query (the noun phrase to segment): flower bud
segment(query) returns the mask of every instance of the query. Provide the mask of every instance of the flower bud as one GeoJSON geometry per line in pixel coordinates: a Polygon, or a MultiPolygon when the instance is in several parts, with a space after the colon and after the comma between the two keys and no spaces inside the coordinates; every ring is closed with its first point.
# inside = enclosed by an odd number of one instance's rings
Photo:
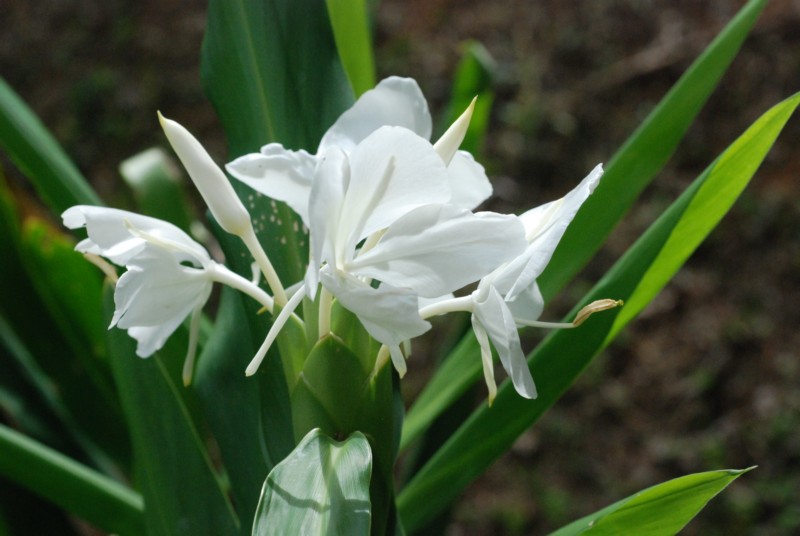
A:
{"type": "Polygon", "coordinates": [[[185,128],[175,121],[165,118],[159,111],[158,115],[160,123],[171,145],[197,188],[202,196],[214,217],[225,231],[238,236],[244,235],[252,226],[249,214],[224,174],[211,158],[199,142],[185,128]]]}

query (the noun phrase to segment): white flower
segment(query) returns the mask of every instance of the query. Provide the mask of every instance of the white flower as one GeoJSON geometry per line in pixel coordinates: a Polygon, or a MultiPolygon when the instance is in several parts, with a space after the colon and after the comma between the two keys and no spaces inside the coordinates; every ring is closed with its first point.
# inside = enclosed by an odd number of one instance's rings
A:
{"type": "Polygon", "coordinates": [[[544,301],[536,281],[548,263],[559,241],[580,207],[597,185],[603,173],[602,165],[598,165],[581,183],[563,198],[540,206],[528,211],[519,217],[525,228],[528,245],[522,254],[500,266],[480,281],[478,288],[472,295],[472,324],[481,348],[485,379],[490,392],[490,404],[496,392],[492,368],[490,341],[497,351],[502,365],[508,374],[517,392],[523,397],[536,398],[536,389],[519,340],[518,325],[550,327],[572,327],[572,324],[554,324],[537,322],[544,306],[544,301]]]}
{"type": "Polygon", "coordinates": [[[128,269],[117,281],[114,295],[115,310],[109,329],[115,326],[127,330],[129,335],[138,341],[136,354],[146,358],[161,349],[169,337],[187,317],[191,315],[189,347],[184,368],[184,382],[188,384],[191,378],[198,336],[200,313],[210,294],[214,282],[225,283],[248,294],[272,311],[273,300],[254,284],[242,278],[211,259],[207,251],[184,232],[168,222],[118,209],[90,206],[73,206],[62,214],[63,224],[70,229],[87,228],[88,237],[77,244],[76,250],[83,253],[101,256],[128,269]]]}
{"type": "MultiPolygon", "coordinates": [[[[281,144],[273,143],[263,146],[260,153],[245,155],[228,164],[226,168],[230,174],[264,195],[287,203],[301,218],[306,226],[310,226],[309,203],[315,170],[326,153],[334,148],[349,154],[368,136],[383,126],[403,127],[428,140],[431,134],[431,119],[426,102],[416,82],[407,78],[391,77],[382,81],[372,90],[365,92],[351,108],[344,112],[322,138],[315,156],[303,150],[295,151],[287,150],[281,144]]],[[[456,150],[463,139],[472,111],[472,104],[465,113],[436,144],[437,153],[445,163],[447,180],[450,186],[449,203],[472,210],[491,195],[492,189],[484,170],[468,152],[456,150]]]]}
{"type": "Polygon", "coordinates": [[[445,203],[452,197],[445,163],[429,143],[404,127],[382,127],[368,136],[348,154],[336,148],[329,149],[319,166],[312,187],[309,206],[311,246],[311,260],[306,281],[308,295],[313,297],[318,281],[346,307],[356,314],[372,337],[389,347],[395,365],[402,370],[400,343],[426,331],[430,325],[419,317],[418,297],[433,298],[451,292],[479,279],[501,263],[521,253],[525,246],[523,227],[516,217],[490,213],[473,214],[469,210],[445,203]],[[373,281],[381,283],[375,289],[373,281]]]}
{"type": "MultiPolygon", "coordinates": [[[[137,356],[147,357],[163,347],[167,339],[190,314],[197,316],[210,295],[213,282],[208,270],[214,263],[205,249],[177,227],[165,221],[117,209],[89,206],[73,206],[62,214],[64,226],[72,229],[86,227],[89,236],[76,246],[77,251],[102,256],[128,269],[117,282],[115,290],[115,310],[110,327],[118,326],[138,341],[137,356]]],[[[193,334],[191,347],[196,339],[196,333],[193,334]]]]}

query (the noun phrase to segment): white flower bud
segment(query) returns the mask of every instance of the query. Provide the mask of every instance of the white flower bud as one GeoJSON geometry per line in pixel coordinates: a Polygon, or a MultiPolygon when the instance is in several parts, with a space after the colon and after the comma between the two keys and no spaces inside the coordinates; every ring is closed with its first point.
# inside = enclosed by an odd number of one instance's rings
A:
{"type": "Polygon", "coordinates": [[[252,227],[249,214],[224,174],[211,158],[199,142],[191,133],[178,123],[164,117],[159,111],[158,115],[160,123],[172,147],[208,206],[213,216],[224,230],[234,235],[241,236],[249,232],[252,227]]]}

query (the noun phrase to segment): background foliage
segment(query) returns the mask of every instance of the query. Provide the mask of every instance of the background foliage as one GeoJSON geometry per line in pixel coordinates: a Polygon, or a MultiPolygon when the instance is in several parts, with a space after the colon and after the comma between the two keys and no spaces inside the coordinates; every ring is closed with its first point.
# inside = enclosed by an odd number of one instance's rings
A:
{"type": "MultiPolygon", "coordinates": [[[[796,236],[800,215],[796,182],[800,166],[800,155],[788,140],[800,139],[798,121],[792,121],[749,190],[685,269],[648,310],[590,369],[566,397],[460,500],[453,529],[462,533],[541,532],[604,506],[610,500],[675,476],[707,468],[761,466],[720,497],[689,529],[703,534],[730,533],[737,525],[786,533],[800,525],[800,512],[793,498],[800,484],[797,462],[800,366],[796,357],[799,290],[795,282],[800,252],[796,236]]],[[[416,76],[437,113],[448,97],[461,39],[474,38],[484,43],[497,62],[497,95],[485,152],[497,194],[491,209],[512,210],[562,194],[595,163],[608,158],[742,2],[623,2],[583,3],[502,1],[494,2],[405,2],[383,1],[376,28],[379,73],[416,76]]],[[[0,15],[0,72],[51,128],[107,203],[124,207],[130,195],[120,182],[116,166],[127,156],[163,140],[152,112],[158,107],[196,132],[220,162],[226,159],[222,131],[200,89],[198,62],[206,2],[37,3],[10,1],[0,15]]],[[[674,158],[581,280],[594,281],[687,183],[764,110],[800,87],[800,13],[792,2],[772,1],[730,71],[674,158]]],[[[420,344],[410,374],[402,386],[413,394],[431,366],[420,344]]],[[[546,314],[555,318],[588,287],[579,280],[546,314]]]]}

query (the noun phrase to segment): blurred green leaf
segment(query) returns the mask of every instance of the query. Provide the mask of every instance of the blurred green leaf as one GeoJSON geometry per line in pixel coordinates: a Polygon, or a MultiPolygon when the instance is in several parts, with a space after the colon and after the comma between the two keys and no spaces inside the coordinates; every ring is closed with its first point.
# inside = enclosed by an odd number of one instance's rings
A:
{"type": "MultiPolygon", "coordinates": [[[[284,416],[284,422],[274,426],[267,426],[262,422],[261,407],[268,402],[271,407],[281,403],[281,397],[267,401],[261,399],[259,383],[262,374],[276,380],[280,390],[284,377],[276,370],[270,355],[262,366],[266,370],[249,379],[243,372],[257,350],[251,341],[255,338],[248,317],[255,314],[244,307],[242,295],[227,287],[222,290],[220,308],[214,330],[198,360],[193,385],[218,446],[221,458],[230,479],[232,495],[242,523],[241,534],[250,534],[249,520],[253,519],[264,479],[277,462],[294,447],[290,416],[284,416]]],[[[265,397],[274,396],[274,389],[264,389],[265,397]]],[[[288,392],[283,395],[288,400],[288,392]]]]}
{"type": "Polygon", "coordinates": [[[650,181],[668,160],[734,58],[766,4],[766,0],[750,0],[695,61],[670,91],[608,163],[600,184],[578,212],[559,244],[550,262],[538,282],[545,299],[549,299],[576,275],[602,245],[610,232],[621,219],[650,181]]]}
{"type": "Polygon", "coordinates": [[[144,524],[142,499],[138,494],[116,482],[29,438],[0,423],[0,474],[36,493],[74,514],[105,530],[123,535],[137,535],[143,533],[144,524]]]}
{"type": "MultiPolygon", "coordinates": [[[[663,167],[735,55],[765,4],[764,0],[751,0],[707,48],[606,166],[606,171],[598,187],[579,211],[556,250],[553,257],[538,282],[546,299],[552,296],[570,280],[594,254],[609,233],[653,176],[663,167]]],[[[407,414],[402,445],[406,445],[429,425],[443,411],[481,377],[479,349],[471,333],[457,347],[455,351],[436,372],[407,414]]]]}
{"type": "Polygon", "coordinates": [[[112,475],[127,467],[129,462],[128,438],[121,422],[121,412],[104,352],[104,324],[100,312],[100,272],[72,249],[74,242],[48,223],[30,214],[21,225],[14,196],[0,176],[0,234],[8,241],[0,262],[4,278],[0,279],[0,345],[5,373],[0,383],[4,407],[17,418],[23,431],[112,475]]]}
{"type": "Polygon", "coordinates": [[[643,536],[672,536],[684,528],[706,504],[733,481],[753,468],[742,470],[724,470],[699,473],[685,476],[654,486],[613,504],[593,514],[580,519],[554,532],[550,536],[576,536],[582,534],[594,536],[626,534],[635,534],[643,536]]]}
{"type": "MultiPolygon", "coordinates": [[[[177,371],[170,371],[159,353],[144,360],[135,355],[135,342],[123,330],[113,329],[108,332],[110,360],[132,438],[136,478],[145,503],[145,521],[148,534],[169,536],[203,534],[233,534],[239,531],[239,521],[212,466],[208,453],[175,381],[177,371]]],[[[106,292],[106,312],[109,319],[114,309],[111,292],[106,292]]]]}
{"type": "Polygon", "coordinates": [[[53,137],[30,109],[8,85],[0,77],[0,146],[9,156],[14,163],[28,178],[34,185],[40,197],[55,214],[60,214],[71,206],[79,204],[104,205],[99,198],[53,137]]]}
{"type": "Polygon", "coordinates": [[[337,49],[354,94],[359,96],[368,90],[373,88],[375,84],[375,73],[374,56],[366,0],[326,0],[330,20],[337,49]]]}
{"type": "MultiPolygon", "coordinates": [[[[215,107],[225,130],[232,158],[251,152],[270,142],[281,142],[286,148],[315,150],[324,132],[354,100],[337,53],[324,3],[311,0],[212,0],[209,5],[208,24],[203,45],[202,75],[207,94],[215,107]]],[[[307,238],[296,215],[284,204],[269,200],[235,180],[234,187],[255,219],[256,231],[282,280],[287,286],[303,278],[307,258],[307,238]]],[[[249,276],[249,268],[243,275],[249,276]]]]}
{"type": "Polygon", "coordinates": [[[363,434],[356,432],[343,442],[336,442],[317,429],[310,431],[290,455],[273,469],[265,481],[253,528],[253,536],[263,536],[293,534],[314,534],[336,536],[366,535],[370,533],[370,503],[369,488],[372,460],[369,444],[363,434]]]}
{"type": "MultiPolygon", "coordinates": [[[[398,505],[404,525],[411,532],[418,529],[439,510],[451,502],[469,482],[511,447],[516,438],[545,412],[572,383],[591,360],[619,331],[668,281],[724,215],[747,184],[800,101],[799,93],[769,109],[703,173],[692,184],[626,253],[567,318],[573,318],[582,305],[601,298],[623,299],[632,305],[591,317],[579,330],[564,330],[551,334],[532,354],[529,363],[540,393],[536,400],[527,400],[517,395],[508,381],[503,384],[492,408],[480,407],[412,480],[399,496],[398,505]]],[[[475,363],[462,362],[461,367],[470,369],[481,366],[475,363]]]]}
{"type": "Polygon", "coordinates": [[[440,122],[442,130],[450,126],[464,111],[469,105],[473,98],[477,97],[472,117],[465,136],[460,148],[471,153],[477,157],[480,153],[480,149],[488,127],[490,115],[494,99],[493,85],[496,67],[495,62],[486,48],[480,43],[476,41],[467,41],[462,46],[462,55],[455,72],[451,96],[445,115],[445,121],[440,122]]]}
{"type": "Polygon", "coordinates": [[[189,203],[182,185],[182,179],[172,159],[161,148],[151,148],[127,159],[120,164],[120,173],[125,181],[132,190],[140,213],[170,222],[189,233],[192,220],[189,203]]]}

